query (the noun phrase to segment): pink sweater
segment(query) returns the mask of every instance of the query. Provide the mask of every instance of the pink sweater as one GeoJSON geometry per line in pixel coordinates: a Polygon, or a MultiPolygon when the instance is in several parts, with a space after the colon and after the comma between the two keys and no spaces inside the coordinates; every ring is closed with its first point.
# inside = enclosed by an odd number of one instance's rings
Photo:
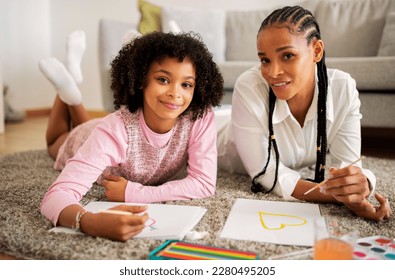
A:
{"type": "MultiPolygon", "coordinates": [[[[45,195],[41,204],[41,213],[56,225],[60,212],[66,207],[73,204],[78,204],[81,199],[90,189],[95,181],[100,182],[100,178],[104,169],[111,170],[111,174],[115,174],[125,177],[128,181],[125,194],[125,202],[149,203],[174,200],[183,200],[208,197],[215,193],[217,170],[216,128],[213,111],[209,111],[202,118],[192,123],[188,118],[180,118],[173,129],[165,134],[158,134],[150,130],[146,124],[141,110],[133,114],[121,109],[100,120],[86,140],[71,135],[68,137],[84,142],[80,149],[76,152],[75,156],[68,160],[61,173],[45,195]],[[187,176],[181,179],[173,179],[187,163],[187,176]]],[[[84,124],[71,132],[77,136],[79,130],[86,132],[84,124]]],[[[70,152],[62,146],[61,152],[67,157],[71,156],[70,152]]],[[[73,149],[77,149],[76,141],[69,141],[64,144],[74,146],[73,149]]],[[[56,165],[63,167],[59,159],[56,160],[56,165]]],[[[87,127],[92,126],[94,122],[87,122],[87,127]]],[[[60,153],[58,158],[64,158],[60,153]]]]}

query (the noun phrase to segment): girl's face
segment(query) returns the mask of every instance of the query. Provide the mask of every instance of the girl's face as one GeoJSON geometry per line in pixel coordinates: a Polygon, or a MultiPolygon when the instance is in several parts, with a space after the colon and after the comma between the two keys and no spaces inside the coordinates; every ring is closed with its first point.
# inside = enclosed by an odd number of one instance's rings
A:
{"type": "Polygon", "coordinates": [[[304,34],[301,35],[291,34],[286,27],[272,26],[259,32],[257,40],[257,44],[258,56],[261,62],[261,72],[264,78],[269,84],[278,99],[289,101],[296,96],[304,99],[312,97],[314,91],[315,69],[316,62],[321,60],[323,52],[323,45],[322,40],[314,40],[308,45],[304,34]]]}
{"type": "Polygon", "coordinates": [[[188,57],[181,62],[176,58],[165,58],[159,62],[153,62],[150,66],[147,75],[147,85],[144,91],[144,103],[143,110],[145,121],[150,129],[157,133],[165,133],[172,129],[176,122],[178,117],[186,110],[192,101],[194,90],[196,83],[195,67],[188,57]]]}

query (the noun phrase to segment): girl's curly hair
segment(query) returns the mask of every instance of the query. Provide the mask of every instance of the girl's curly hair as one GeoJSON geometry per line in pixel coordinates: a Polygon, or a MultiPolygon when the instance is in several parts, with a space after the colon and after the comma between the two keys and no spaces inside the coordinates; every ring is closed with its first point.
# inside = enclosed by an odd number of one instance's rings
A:
{"type": "Polygon", "coordinates": [[[143,107],[143,90],[147,85],[147,73],[152,62],[159,62],[165,58],[177,58],[181,63],[186,57],[191,60],[195,67],[196,75],[196,84],[192,101],[188,108],[183,114],[191,113],[194,120],[202,117],[209,108],[220,105],[223,95],[223,77],[211,54],[199,35],[192,32],[179,34],[156,32],[152,32],[134,39],[129,43],[123,46],[119,53],[111,63],[111,88],[114,92],[114,101],[115,109],[119,109],[121,105],[125,105],[132,113],[143,107]]]}

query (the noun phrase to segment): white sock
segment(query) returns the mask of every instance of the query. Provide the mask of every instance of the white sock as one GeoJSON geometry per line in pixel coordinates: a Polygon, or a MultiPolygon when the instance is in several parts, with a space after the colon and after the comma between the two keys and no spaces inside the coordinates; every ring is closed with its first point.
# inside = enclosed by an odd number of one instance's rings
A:
{"type": "Polygon", "coordinates": [[[85,35],[84,31],[78,30],[68,35],[67,39],[66,50],[66,60],[65,64],[67,69],[73,78],[76,83],[79,84],[82,82],[83,78],[81,67],[82,58],[86,48],[85,35]]]}
{"type": "Polygon", "coordinates": [[[50,58],[39,61],[39,67],[41,71],[55,87],[59,95],[60,99],[64,102],[69,105],[77,105],[81,104],[82,96],[72,76],[67,70],[64,65],[55,58],[50,58]]]}

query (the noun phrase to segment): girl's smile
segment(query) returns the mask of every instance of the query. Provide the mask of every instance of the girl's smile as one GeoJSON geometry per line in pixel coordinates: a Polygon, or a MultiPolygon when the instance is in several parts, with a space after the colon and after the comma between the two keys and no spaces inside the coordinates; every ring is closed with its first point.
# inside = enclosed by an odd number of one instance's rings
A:
{"type": "Polygon", "coordinates": [[[161,101],[165,107],[169,108],[167,109],[175,110],[179,108],[181,106],[170,102],[161,101]]]}

